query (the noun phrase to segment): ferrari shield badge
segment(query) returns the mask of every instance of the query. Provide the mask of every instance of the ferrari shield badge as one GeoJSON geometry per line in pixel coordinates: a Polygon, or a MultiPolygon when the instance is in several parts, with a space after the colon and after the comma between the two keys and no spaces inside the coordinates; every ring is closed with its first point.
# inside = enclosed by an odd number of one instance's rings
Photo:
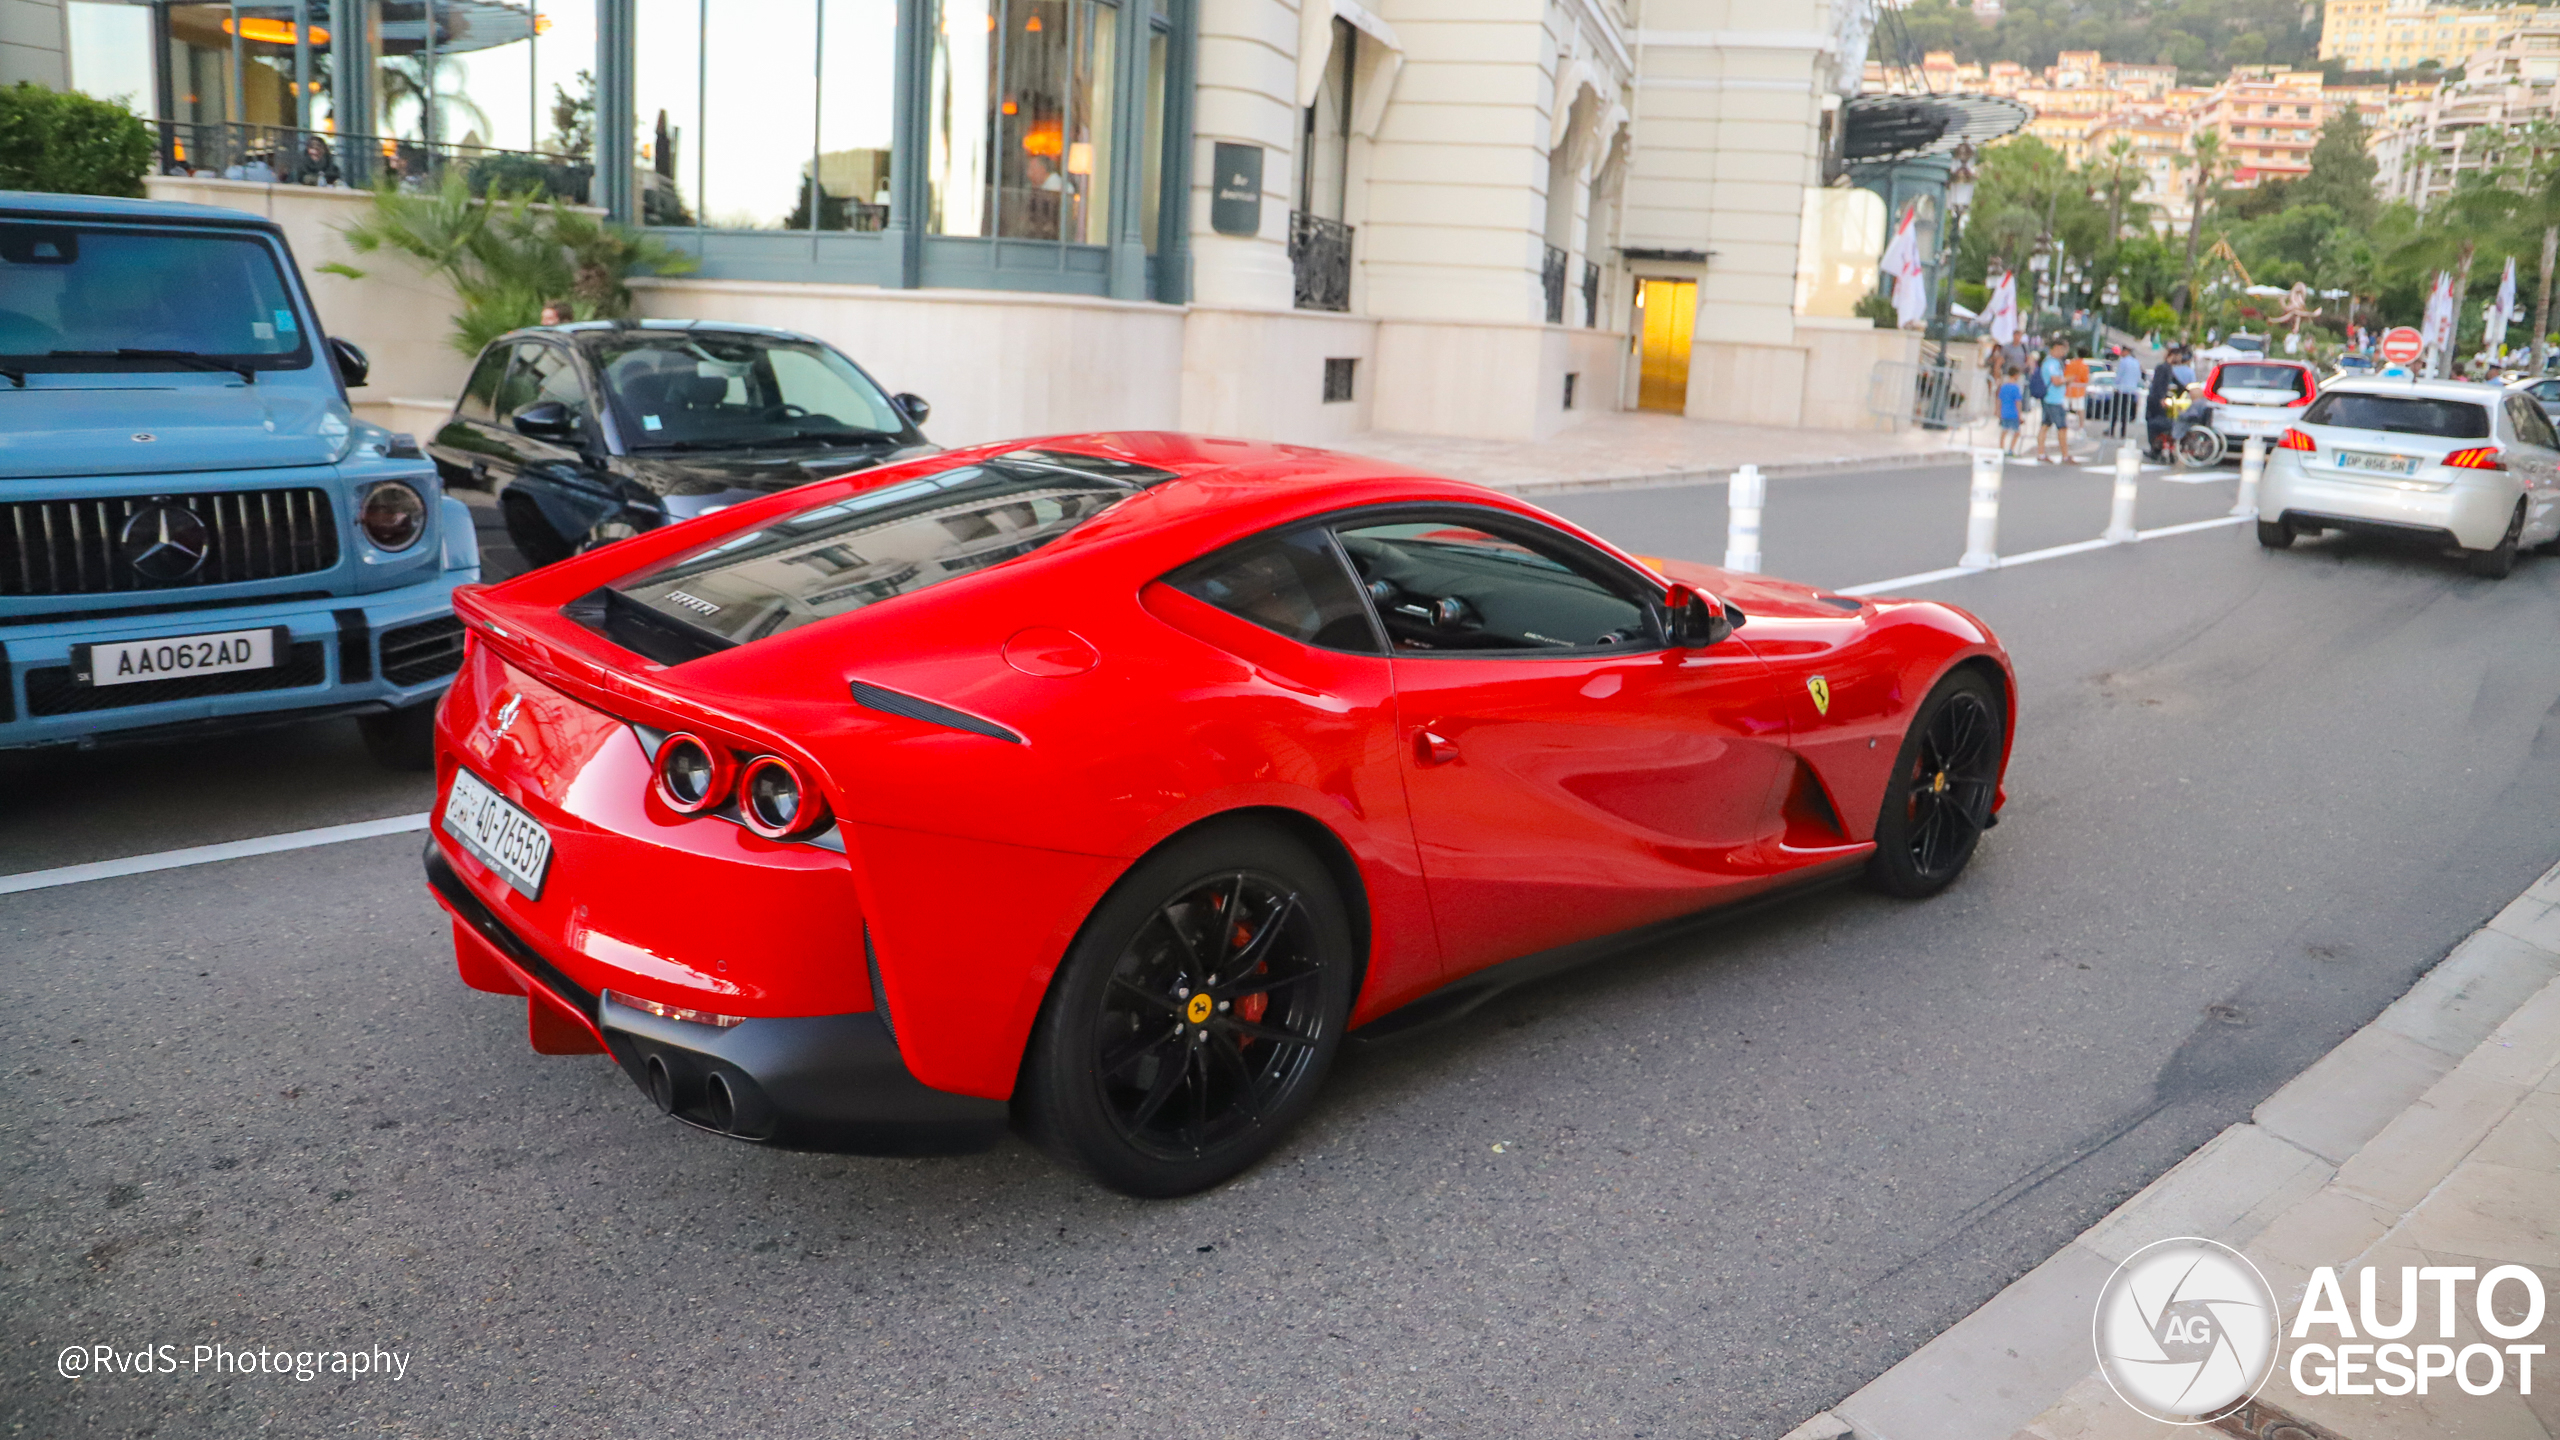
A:
{"type": "Polygon", "coordinates": [[[1819,714],[1827,715],[1832,693],[1827,681],[1823,676],[1817,675],[1809,678],[1806,683],[1811,698],[1819,714]]]}

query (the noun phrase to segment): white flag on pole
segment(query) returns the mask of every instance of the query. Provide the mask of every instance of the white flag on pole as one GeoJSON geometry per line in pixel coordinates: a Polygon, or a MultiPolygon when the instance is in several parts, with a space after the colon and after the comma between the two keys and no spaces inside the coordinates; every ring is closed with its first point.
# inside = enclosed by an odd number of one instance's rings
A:
{"type": "Polygon", "coordinates": [[[2422,320],[2421,330],[2422,340],[2440,362],[2449,361],[2453,339],[2456,314],[2449,273],[2440,271],[2431,289],[2422,320]]]}
{"type": "Polygon", "coordinates": [[[2019,333],[2016,288],[2014,274],[2003,273],[1994,283],[1984,315],[1988,332],[1995,343],[2005,345],[2014,341],[2019,333]]]}
{"type": "Polygon", "coordinates": [[[1898,323],[1906,328],[1924,323],[1927,310],[1925,264],[1921,256],[1915,228],[1916,202],[1906,208],[1896,232],[1880,260],[1880,270],[1891,278],[1898,323]]]}
{"type": "Polygon", "coordinates": [[[2510,319],[2517,318],[2516,267],[2514,257],[2509,256],[2506,260],[2500,285],[2488,319],[2485,338],[2486,347],[2494,353],[2503,351],[2506,331],[2510,319]]]}

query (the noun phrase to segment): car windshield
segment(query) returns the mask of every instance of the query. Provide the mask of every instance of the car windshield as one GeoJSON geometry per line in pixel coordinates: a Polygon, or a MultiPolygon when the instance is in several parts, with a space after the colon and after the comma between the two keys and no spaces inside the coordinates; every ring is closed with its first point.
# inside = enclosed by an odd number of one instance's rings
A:
{"type": "Polygon", "coordinates": [[[313,363],[310,340],[272,244],[257,234],[0,221],[0,370],[98,373],[118,369],[298,369],[313,363]]]}
{"type": "Polygon", "coordinates": [[[601,614],[581,616],[618,643],[666,663],[745,643],[913,592],[1026,555],[1050,543],[1169,472],[1093,457],[1035,450],[1022,451],[863,492],[795,513],[636,573],[600,594],[601,614]]]}
{"type": "Polygon", "coordinates": [[[612,335],[598,343],[595,357],[629,448],[634,451],[714,449],[835,441],[870,441],[907,434],[908,424],[878,387],[840,353],[818,343],[765,336],[640,330],[612,335]]]}
{"type": "Polygon", "coordinates": [[[2237,389],[2274,390],[2296,396],[2305,393],[2305,371],[2293,366],[2273,363],[2228,363],[2223,368],[2218,388],[2227,391],[2237,389]]]}
{"type": "Polygon", "coordinates": [[[2315,400],[2303,417],[2307,424],[2456,439],[2483,439],[2491,435],[2487,409],[2476,403],[2453,399],[2332,391],[2315,400]]]}

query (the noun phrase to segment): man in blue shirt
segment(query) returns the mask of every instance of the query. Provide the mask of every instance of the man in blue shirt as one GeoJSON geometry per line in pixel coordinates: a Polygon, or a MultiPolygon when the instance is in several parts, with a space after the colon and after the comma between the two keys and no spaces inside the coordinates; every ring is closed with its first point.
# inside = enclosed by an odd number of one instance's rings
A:
{"type": "Polygon", "coordinates": [[[2110,435],[2120,437],[2127,435],[2136,413],[2143,384],[2142,368],[2128,346],[2119,348],[2115,365],[2115,403],[2111,414],[2110,435]]]}

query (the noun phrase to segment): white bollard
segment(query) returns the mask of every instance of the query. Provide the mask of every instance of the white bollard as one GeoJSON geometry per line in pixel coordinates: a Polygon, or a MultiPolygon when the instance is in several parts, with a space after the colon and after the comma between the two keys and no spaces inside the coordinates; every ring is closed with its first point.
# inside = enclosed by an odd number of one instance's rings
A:
{"type": "Polygon", "coordinates": [[[2135,522],[2140,457],[2135,443],[2129,439],[2120,442],[2116,456],[2111,518],[2103,538],[2112,543],[2130,543],[2138,538],[2135,522]]]}
{"type": "Polygon", "coordinates": [[[1766,482],[1757,464],[1744,464],[1731,478],[1728,485],[1728,534],[1724,569],[1757,574],[1761,565],[1760,534],[1766,482]]]}
{"type": "Polygon", "coordinates": [[[1975,448],[1972,453],[1971,485],[1966,551],[1958,563],[1962,568],[1977,569],[1997,568],[1999,562],[1996,547],[1999,501],[2005,457],[2004,452],[1995,448],[1975,448]]]}
{"type": "Polygon", "coordinates": [[[2258,507],[2257,496],[2265,465],[2266,450],[2263,436],[2251,435],[2242,450],[2241,475],[2235,506],[2230,513],[2235,516],[2255,516],[2258,507]]]}

